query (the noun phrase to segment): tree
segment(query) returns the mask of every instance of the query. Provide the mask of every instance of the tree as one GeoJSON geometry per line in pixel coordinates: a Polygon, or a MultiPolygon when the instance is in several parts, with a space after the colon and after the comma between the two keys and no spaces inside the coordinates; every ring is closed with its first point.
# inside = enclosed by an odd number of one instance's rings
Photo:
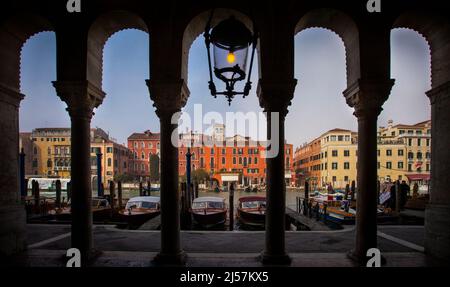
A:
{"type": "Polygon", "coordinates": [[[206,170],[202,169],[196,169],[192,174],[192,178],[197,182],[203,182],[208,181],[210,180],[210,176],[208,172],[206,170]]]}
{"type": "Polygon", "coordinates": [[[158,155],[152,154],[150,157],[150,180],[153,181],[159,181],[159,160],[160,162],[159,157],[158,155]]]}
{"type": "Polygon", "coordinates": [[[119,182],[117,181],[121,181],[123,183],[127,182],[131,182],[134,181],[134,176],[133,176],[129,174],[118,174],[114,176],[114,181],[119,182]]]}

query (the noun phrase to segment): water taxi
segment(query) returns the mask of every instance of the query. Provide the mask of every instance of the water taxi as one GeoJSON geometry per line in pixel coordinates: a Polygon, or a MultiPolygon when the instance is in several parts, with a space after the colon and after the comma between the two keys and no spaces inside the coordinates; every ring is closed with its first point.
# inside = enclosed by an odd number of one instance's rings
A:
{"type": "Polygon", "coordinates": [[[227,208],[225,203],[225,199],[221,197],[199,197],[194,200],[192,204],[191,213],[195,222],[203,227],[208,228],[218,225],[226,223],[227,208]]]}
{"type": "Polygon", "coordinates": [[[237,215],[238,219],[242,224],[247,225],[253,226],[264,227],[265,225],[266,201],[266,197],[256,196],[249,196],[247,197],[243,197],[239,198],[239,203],[237,211],[237,215]]]}

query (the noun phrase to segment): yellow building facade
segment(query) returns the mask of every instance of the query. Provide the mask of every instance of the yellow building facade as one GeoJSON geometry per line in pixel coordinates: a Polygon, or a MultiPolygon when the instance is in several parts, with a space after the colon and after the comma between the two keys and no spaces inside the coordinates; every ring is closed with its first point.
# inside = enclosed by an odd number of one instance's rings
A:
{"type": "MultiPolygon", "coordinates": [[[[71,132],[70,128],[39,128],[32,131],[31,136],[31,147],[26,155],[27,160],[25,164],[30,166],[26,166],[26,170],[29,170],[28,176],[64,178],[70,178],[71,170],[71,132]]],[[[106,132],[99,128],[91,129],[91,143],[92,175],[93,179],[97,174],[97,168],[96,155],[98,152],[102,153],[102,174],[103,182],[107,182],[114,179],[115,176],[129,173],[129,163],[131,160],[131,153],[128,148],[113,141],[106,132]]],[[[27,133],[23,133],[25,138],[27,133]]]]}
{"type": "Polygon", "coordinates": [[[349,130],[337,129],[329,131],[321,136],[321,177],[322,185],[330,184],[335,188],[344,188],[347,184],[351,184],[352,180],[356,180],[357,150],[357,134],[349,130]]]}
{"type": "MultiPolygon", "coordinates": [[[[387,181],[404,180],[410,184],[417,182],[419,186],[427,185],[429,180],[431,163],[431,120],[412,125],[401,124],[395,125],[390,120],[387,127],[379,127],[378,132],[378,179],[382,182],[387,181]]],[[[342,129],[334,129],[325,133],[313,141],[300,147],[296,151],[294,159],[297,176],[297,185],[303,185],[305,180],[311,181],[313,177],[319,179],[319,184],[315,183],[313,188],[324,188],[327,184],[331,184],[333,188],[342,189],[348,184],[357,179],[357,161],[358,153],[357,146],[358,138],[357,133],[342,129]],[[320,144],[320,155],[318,156],[317,148],[318,140],[320,144]],[[320,166],[317,165],[319,157],[320,166]]]]}

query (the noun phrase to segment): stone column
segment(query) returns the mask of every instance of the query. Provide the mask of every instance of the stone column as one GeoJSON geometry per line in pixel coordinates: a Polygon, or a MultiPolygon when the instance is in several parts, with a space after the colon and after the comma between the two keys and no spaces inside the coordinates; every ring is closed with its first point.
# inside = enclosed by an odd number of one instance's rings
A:
{"type": "Polygon", "coordinates": [[[26,216],[24,207],[20,201],[19,178],[19,105],[24,96],[18,92],[0,84],[0,158],[3,164],[0,164],[0,257],[8,256],[22,251],[26,248],[25,233],[26,216]]]}
{"type": "Polygon", "coordinates": [[[86,81],[58,81],[53,83],[58,95],[68,106],[67,110],[71,119],[71,186],[72,190],[71,209],[72,224],[71,229],[71,247],[80,249],[82,259],[82,264],[85,265],[95,254],[93,247],[92,226],[92,202],[91,169],[90,142],[91,142],[90,125],[93,114],[93,109],[99,106],[105,95],[102,91],[97,88],[86,81]]]}
{"type": "MultiPolygon", "coordinates": [[[[278,146],[278,153],[273,157],[266,158],[266,165],[267,169],[266,178],[266,201],[267,199],[266,212],[265,249],[262,254],[262,260],[263,264],[273,264],[288,265],[291,261],[285,250],[285,226],[286,190],[284,177],[285,175],[285,165],[284,154],[285,134],[284,123],[297,81],[294,79],[283,83],[272,84],[260,80],[258,88],[258,95],[260,103],[267,115],[267,131],[268,139],[274,144],[278,146]],[[278,117],[278,123],[272,121],[273,117],[278,117]],[[271,125],[276,123],[276,127],[271,125]]],[[[273,149],[273,146],[268,149],[273,149]]]]}
{"type": "Polygon", "coordinates": [[[364,266],[367,260],[366,254],[368,249],[373,248],[377,248],[377,122],[378,116],[382,110],[382,105],[386,100],[394,83],[394,80],[378,81],[366,81],[360,80],[348,88],[344,93],[348,104],[355,109],[354,115],[358,118],[358,150],[357,173],[357,196],[356,229],[356,236],[355,249],[350,252],[348,256],[364,266]]]}
{"type": "Polygon", "coordinates": [[[426,232],[425,239],[425,252],[433,257],[448,260],[450,257],[450,176],[449,178],[450,165],[450,81],[431,90],[427,94],[430,99],[431,105],[431,132],[432,136],[431,151],[432,155],[431,162],[431,177],[430,200],[425,212],[425,228],[426,232]]]}
{"type": "Polygon", "coordinates": [[[150,96],[156,108],[156,112],[160,120],[160,146],[161,168],[160,188],[161,212],[161,249],[154,262],[158,264],[177,265],[181,265],[185,263],[185,254],[181,247],[180,240],[180,203],[178,163],[178,125],[179,113],[186,102],[189,95],[189,91],[184,81],[163,82],[154,80],[148,80],[147,83],[150,92],[150,96]]]}

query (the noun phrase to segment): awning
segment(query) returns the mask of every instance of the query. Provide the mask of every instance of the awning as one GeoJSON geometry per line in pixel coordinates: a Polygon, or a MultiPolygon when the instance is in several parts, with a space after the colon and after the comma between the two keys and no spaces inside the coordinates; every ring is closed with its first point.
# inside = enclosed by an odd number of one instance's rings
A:
{"type": "Polygon", "coordinates": [[[430,180],[430,174],[409,174],[405,176],[407,177],[409,181],[415,181],[426,180],[430,180]]]}

